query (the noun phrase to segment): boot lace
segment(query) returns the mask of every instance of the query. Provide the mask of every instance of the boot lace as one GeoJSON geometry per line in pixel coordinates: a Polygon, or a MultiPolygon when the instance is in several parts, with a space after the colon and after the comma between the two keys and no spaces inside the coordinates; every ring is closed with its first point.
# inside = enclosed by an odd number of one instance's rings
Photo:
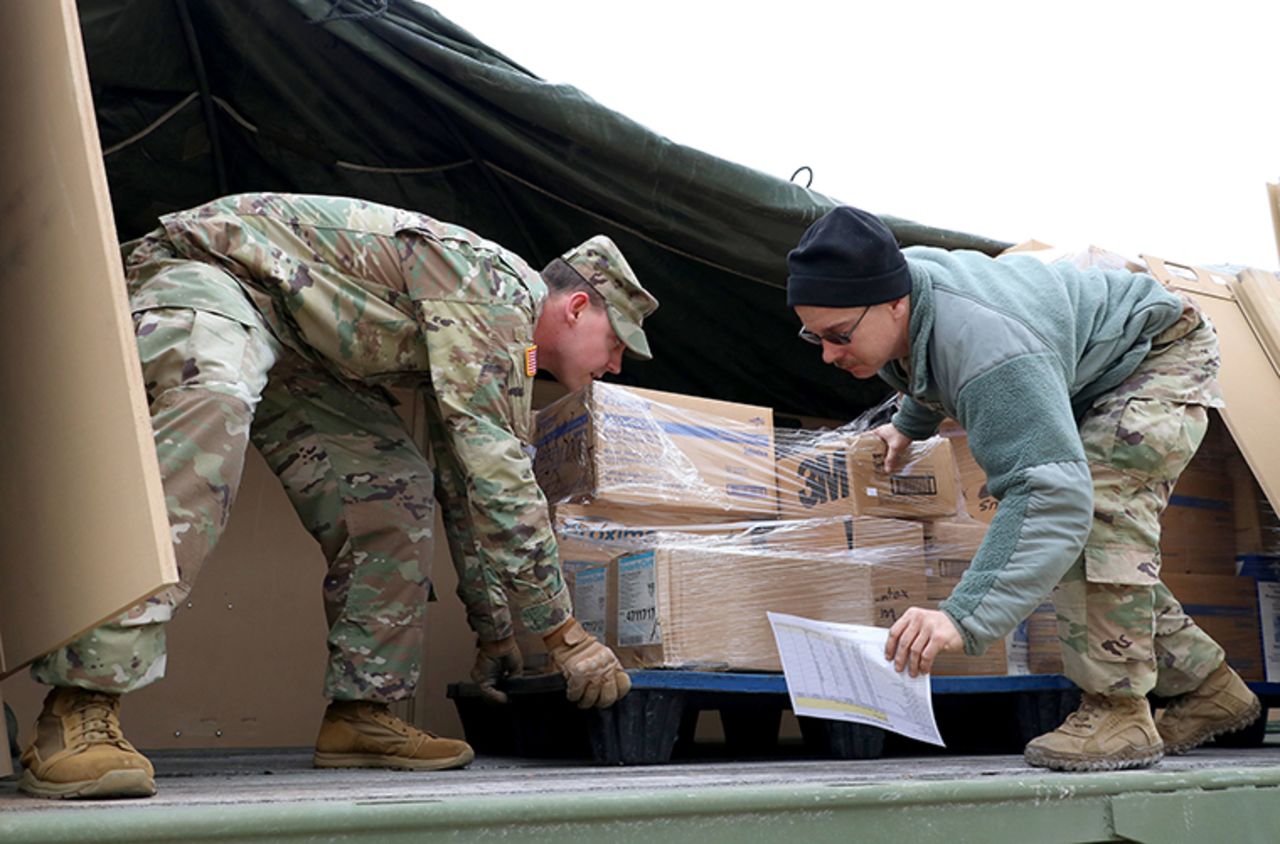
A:
{"type": "Polygon", "coordinates": [[[438,736],[428,731],[419,728],[397,717],[390,712],[386,704],[369,703],[370,712],[374,720],[394,731],[411,737],[422,736],[432,739],[438,738],[438,736]]]}
{"type": "Polygon", "coordinates": [[[74,713],[76,718],[70,728],[71,738],[90,744],[124,742],[124,737],[116,713],[118,699],[111,695],[101,693],[87,692],[79,696],[76,702],[74,713]]]}

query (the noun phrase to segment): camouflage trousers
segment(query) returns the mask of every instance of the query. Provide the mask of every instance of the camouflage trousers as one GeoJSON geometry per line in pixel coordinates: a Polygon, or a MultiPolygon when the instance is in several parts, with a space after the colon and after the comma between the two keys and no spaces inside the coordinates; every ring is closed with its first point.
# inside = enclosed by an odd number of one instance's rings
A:
{"type": "Polygon", "coordinates": [[[1179,321],[1159,336],[1147,358],[1123,384],[1098,400],[1081,421],[1080,432],[1094,482],[1094,521],[1084,551],[1053,592],[1066,675],[1088,693],[1137,697],[1152,692],[1169,698],[1192,690],[1223,661],[1224,652],[1185,612],[1160,579],[1160,518],[1181,472],[1185,469],[1207,431],[1209,406],[1221,406],[1216,383],[1219,359],[1216,331],[1189,300],[1179,321]]]}
{"type": "Polygon", "coordinates": [[[166,650],[164,624],[189,593],[201,567],[224,530],[241,478],[246,450],[252,440],[282,482],[307,531],[319,542],[329,566],[322,588],[329,627],[325,693],[330,699],[390,701],[411,697],[419,677],[434,517],[433,472],[383,392],[335,377],[285,348],[247,305],[236,281],[214,266],[178,260],[168,254],[139,270],[159,282],[169,273],[199,273],[204,298],[191,309],[159,308],[135,312],[134,321],[181,583],[34,663],[31,675],[41,683],[123,693],[145,686],[164,675],[166,650]]]}

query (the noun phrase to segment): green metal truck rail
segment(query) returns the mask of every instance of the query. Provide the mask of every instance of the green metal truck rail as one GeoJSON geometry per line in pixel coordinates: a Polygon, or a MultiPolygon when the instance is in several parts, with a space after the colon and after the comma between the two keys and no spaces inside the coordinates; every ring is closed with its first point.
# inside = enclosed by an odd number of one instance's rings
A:
{"type": "Polygon", "coordinates": [[[601,794],[577,791],[517,795],[276,803],[187,807],[111,803],[8,811],[0,799],[0,840],[6,843],[86,841],[103,842],[425,842],[517,838],[523,842],[694,842],[839,841],[954,844],[966,841],[1085,842],[1280,841],[1280,766],[1237,770],[1215,769],[1175,773],[1151,771],[1077,775],[996,776],[984,779],[865,784],[833,782],[805,786],[687,788],[601,794]]]}

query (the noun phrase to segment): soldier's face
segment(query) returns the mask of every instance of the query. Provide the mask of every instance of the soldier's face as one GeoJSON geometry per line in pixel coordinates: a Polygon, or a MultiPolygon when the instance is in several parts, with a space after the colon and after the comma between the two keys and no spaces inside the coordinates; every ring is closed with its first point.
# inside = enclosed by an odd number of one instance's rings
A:
{"type": "Polygon", "coordinates": [[[557,378],[572,391],[588,385],[591,381],[600,379],[607,373],[620,373],[624,346],[615,333],[603,308],[589,307],[580,317],[567,334],[563,369],[565,373],[557,378]]]}
{"type": "Polygon", "coordinates": [[[621,369],[624,346],[614,332],[604,308],[593,306],[585,293],[576,292],[568,295],[554,295],[547,303],[535,335],[546,368],[570,390],[580,389],[607,373],[619,373],[621,369]]]}
{"type": "Polygon", "coordinates": [[[865,308],[833,308],[801,306],[794,309],[806,329],[822,337],[839,337],[848,334],[846,343],[832,342],[824,339],[821,345],[823,361],[839,368],[860,379],[871,378],[891,360],[905,356],[909,351],[907,328],[909,317],[909,298],[905,298],[865,308]],[[847,333],[857,323],[852,335],[847,333]]]}

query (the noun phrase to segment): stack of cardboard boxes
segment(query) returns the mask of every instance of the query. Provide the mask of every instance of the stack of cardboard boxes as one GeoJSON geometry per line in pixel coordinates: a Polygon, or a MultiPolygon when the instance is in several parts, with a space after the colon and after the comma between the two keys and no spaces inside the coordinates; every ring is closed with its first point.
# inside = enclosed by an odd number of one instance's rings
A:
{"type": "MultiPolygon", "coordinates": [[[[974,557],[998,508],[959,428],[948,422],[937,438],[914,445],[901,472],[884,472],[884,446],[875,436],[843,430],[820,432],[775,431],[771,409],[598,383],[549,406],[539,414],[535,471],[554,511],[561,556],[580,622],[616,650],[625,666],[771,670],[780,668],[766,611],[888,627],[909,606],[936,607],[954,588],[974,557]]],[[[1165,580],[1193,617],[1227,648],[1230,661],[1246,679],[1264,678],[1255,579],[1236,575],[1237,552],[1268,545],[1277,524],[1255,504],[1260,492],[1217,416],[1204,445],[1173,494],[1162,543],[1165,580]],[[1247,509],[1236,505],[1246,494],[1253,496],[1247,509]]],[[[937,674],[1055,673],[1061,671],[1056,614],[1048,598],[1015,633],[980,656],[946,655],[934,666],[937,674]]],[[[535,668],[541,651],[535,637],[525,637],[521,645],[535,668]]]]}
{"type": "MultiPolygon", "coordinates": [[[[982,537],[961,507],[957,471],[948,440],[939,438],[915,447],[902,472],[884,473],[882,443],[870,434],[774,432],[772,410],[599,383],[544,408],[538,419],[536,474],[554,508],[562,559],[580,621],[613,647],[627,667],[690,667],[777,671],[780,667],[766,610],[828,620],[889,626],[911,605],[928,605],[931,582],[967,565],[982,537]]],[[[1002,645],[982,657],[956,657],[941,668],[956,673],[1005,673],[1005,653],[1002,645]]],[[[537,663],[537,644],[524,639],[521,644],[537,663]]]]}
{"type": "MultiPolygon", "coordinates": [[[[1264,653],[1259,598],[1265,571],[1241,573],[1241,562],[1267,555],[1275,546],[1274,517],[1261,490],[1221,418],[1214,412],[1202,445],[1172,492],[1169,507],[1162,521],[1162,579],[1198,624],[1225,648],[1228,661],[1245,680],[1266,680],[1264,653]]],[[[1274,643],[1270,648],[1274,660],[1274,643]]]]}

